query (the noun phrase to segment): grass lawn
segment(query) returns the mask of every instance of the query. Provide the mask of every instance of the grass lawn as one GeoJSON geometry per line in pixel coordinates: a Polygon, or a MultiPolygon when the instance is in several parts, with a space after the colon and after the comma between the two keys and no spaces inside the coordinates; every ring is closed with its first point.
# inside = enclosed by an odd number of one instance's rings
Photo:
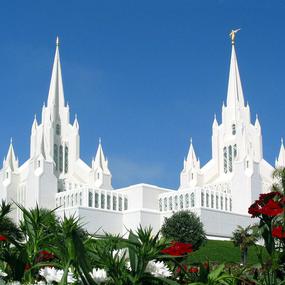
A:
{"type": "MultiPolygon", "coordinates": [[[[240,251],[239,247],[235,247],[231,241],[220,241],[208,240],[205,246],[202,247],[197,251],[189,255],[189,262],[204,262],[208,260],[221,263],[240,263],[240,251]]],[[[255,247],[250,247],[248,257],[248,264],[254,264],[258,263],[258,259],[255,251],[255,247]]],[[[266,249],[263,248],[264,254],[266,249]]]]}

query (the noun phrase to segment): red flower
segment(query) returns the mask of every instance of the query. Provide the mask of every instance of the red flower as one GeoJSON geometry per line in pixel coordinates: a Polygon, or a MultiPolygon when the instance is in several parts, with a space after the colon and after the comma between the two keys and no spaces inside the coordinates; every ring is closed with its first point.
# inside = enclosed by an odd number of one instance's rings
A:
{"type": "Polygon", "coordinates": [[[181,271],[183,267],[184,271],[187,271],[187,265],[186,264],[182,264],[182,266],[178,266],[177,270],[176,271],[176,272],[178,275],[181,271]]]}
{"type": "Polygon", "coordinates": [[[174,256],[180,256],[189,253],[193,251],[192,244],[186,243],[172,241],[171,246],[164,249],[160,252],[174,256]]]}
{"type": "Polygon", "coordinates": [[[0,236],[0,241],[6,241],[7,239],[5,236],[1,235],[0,236]]]}
{"type": "Polygon", "coordinates": [[[189,272],[192,273],[198,273],[198,268],[196,267],[190,267],[189,272]]]}
{"type": "Polygon", "coordinates": [[[207,270],[209,269],[209,262],[208,261],[203,263],[203,267],[207,270]]]}
{"type": "Polygon", "coordinates": [[[260,213],[269,216],[276,216],[282,213],[283,211],[283,209],[279,203],[271,199],[268,202],[265,206],[260,209],[260,213]]]}
{"type": "Polygon", "coordinates": [[[285,229],[283,229],[281,225],[279,226],[278,226],[272,229],[272,236],[281,239],[285,238],[285,229]]]}

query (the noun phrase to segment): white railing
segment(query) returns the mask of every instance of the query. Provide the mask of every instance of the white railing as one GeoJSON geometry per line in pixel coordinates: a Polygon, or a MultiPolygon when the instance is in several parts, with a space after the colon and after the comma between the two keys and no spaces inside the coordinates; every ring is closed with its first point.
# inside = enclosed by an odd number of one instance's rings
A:
{"type": "Polygon", "coordinates": [[[208,185],[201,187],[196,187],[191,189],[183,190],[176,191],[173,193],[160,194],[158,202],[159,204],[159,210],[162,212],[174,211],[185,210],[199,207],[231,212],[232,210],[232,199],[230,190],[230,186],[227,182],[223,184],[208,185]]]}
{"type": "Polygon", "coordinates": [[[65,186],[64,190],[56,194],[56,206],[63,208],[76,207],[80,206],[111,211],[124,211],[128,209],[128,198],[126,194],[116,193],[116,190],[104,190],[96,188],[92,188],[82,184],[75,186],[76,184],[68,182],[65,182],[65,186]]]}

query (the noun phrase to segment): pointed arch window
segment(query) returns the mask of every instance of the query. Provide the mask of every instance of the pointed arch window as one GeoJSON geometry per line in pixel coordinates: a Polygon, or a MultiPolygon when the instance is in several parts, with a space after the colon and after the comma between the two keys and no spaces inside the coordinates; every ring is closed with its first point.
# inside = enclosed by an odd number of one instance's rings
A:
{"type": "Polygon", "coordinates": [[[104,193],[101,193],[101,209],[104,209],[105,207],[105,197],[104,193]]]}
{"type": "Polygon", "coordinates": [[[204,196],[205,196],[203,191],[202,193],[201,191],[201,206],[204,207],[204,196]]]}
{"type": "Polygon", "coordinates": [[[58,170],[58,148],[57,144],[54,144],[54,161],[56,166],[56,170],[58,170]]]}
{"type": "Polygon", "coordinates": [[[174,202],[175,210],[178,210],[178,196],[175,196],[174,198],[174,202]]]}
{"type": "Polygon", "coordinates": [[[169,197],[169,210],[173,210],[173,198],[171,197],[169,197]]]}
{"type": "Polygon", "coordinates": [[[191,207],[194,207],[195,205],[195,195],[193,191],[191,194],[191,207]]]}
{"type": "Polygon", "coordinates": [[[60,145],[59,150],[59,171],[62,172],[63,170],[63,147],[64,146],[60,145]]]}
{"type": "Polygon", "coordinates": [[[209,193],[206,193],[206,207],[209,207],[209,193]]]}
{"type": "Polygon", "coordinates": [[[165,211],[169,210],[167,208],[167,197],[165,197],[164,200],[164,211],[165,211]]]}
{"type": "Polygon", "coordinates": [[[68,152],[68,146],[65,146],[65,168],[64,166],[65,170],[65,173],[69,172],[68,171],[68,162],[69,164],[68,159],[68,154],[69,150],[68,152]]]}
{"type": "Polygon", "coordinates": [[[228,208],[228,198],[226,196],[225,201],[225,209],[227,212],[228,208]]]}
{"type": "Polygon", "coordinates": [[[228,148],[229,160],[229,172],[232,172],[233,169],[232,166],[233,168],[232,163],[232,148],[231,144],[228,148]]]}
{"type": "Polygon", "coordinates": [[[232,199],[230,197],[229,201],[230,205],[229,206],[231,212],[232,210],[232,199]]]}
{"type": "Polygon", "coordinates": [[[183,195],[180,195],[180,199],[179,197],[180,201],[180,209],[183,209],[183,205],[184,207],[183,202],[183,195]]]}
{"type": "Polygon", "coordinates": [[[113,210],[117,210],[117,196],[114,195],[113,198],[113,210]]]}
{"type": "Polygon", "coordinates": [[[126,197],[124,197],[124,210],[128,210],[128,198],[126,197]]]}
{"type": "Polygon", "coordinates": [[[234,158],[238,157],[237,156],[237,144],[234,144],[233,149],[234,158]]]}
{"type": "Polygon", "coordinates": [[[214,208],[214,195],[212,192],[211,197],[211,208],[214,208]]]}
{"type": "Polygon", "coordinates": [[[227,147],[224,147],[223,150],[224,164],[224,173],[227,173],[227,147]]]}
{"type": "Polygon", "coordinates": [[[220,201],[221,207],[220,207],[222,211],[223,209],[223,196],[221,196],[220,201]]]}
{"type": "Polygon", "coordinates": [[[89,191],[88,196],[88,206],[91,207],[93,206],[93,195],[92,191],[89,191]]]}
{"type": "Polygon", "coordinates": [[[189,195],[188,192],[185,196],[185,207],[188,208],[189,208],[189,203],[190,205],[189,200],[189,195]]]}
{"type": "Polygon", "coordinates": [[[219,209],[219,198],[217,194],[216,197],[216,209],[219,209]]]}
{"type": "Polygon", "coordinates": [[[109,193],[107,196],[107,209],[111,209],[111,197],[109,193]]]}
{"type": "Polygon", "coordinates": [[[119,211],[122,211],[122,205],[123,201],[122,203],[122,198],[123,197],[119,196],[119,211]]]}
{"type": "Polygon", "coordinates": [[[95,208],[98,208],[99,206],[99,195],[96,191],[95,193],[95,208]]]}
{"type": "Polygon", "coordinates": [[[159,202],[159,210],[162,211],[162,199],[160,197],[159,202]]]}

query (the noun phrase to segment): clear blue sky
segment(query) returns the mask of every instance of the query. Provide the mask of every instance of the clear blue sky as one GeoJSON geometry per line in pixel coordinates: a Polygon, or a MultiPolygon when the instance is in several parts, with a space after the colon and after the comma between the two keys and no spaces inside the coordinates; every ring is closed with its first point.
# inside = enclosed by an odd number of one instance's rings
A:
{"type": "Polygon", "coordinates": [[[30,130],[35,112],[40,119],[42,103],[47,99],[56,35],[60,36],[61,44],[60,48],[65,94],[71,108],[71,119],[77,112],[80,126],[81,144],[81,156],[89,164],[97,149],[98,138],[102,137],[103,145],[113,176],[113,185],[117,187],[141,182],[152,183],[160,186],[177,188],[184,157],[188,152],[189,139],[192,135],[196,152],[203,165],[211,158],[211,127],[215,112],[220,123],[222,102],[226,97],[230,52],[231,47],[228,35],[231,28],[243,28],[237,37],[237,52],[245,99],[249,102],[253,121],[258,112],[263,132],[264,156],[271,164],[279,151],[281,136],[285,136],[284,117],[285,103],[285,1],[197,1],[186,0],[102,1],[11,1],[0,2],[0,92],[1,96],[0,129],[0,158],[6,154],[11,136],[21,164],[28,158],[30,130]]]}

